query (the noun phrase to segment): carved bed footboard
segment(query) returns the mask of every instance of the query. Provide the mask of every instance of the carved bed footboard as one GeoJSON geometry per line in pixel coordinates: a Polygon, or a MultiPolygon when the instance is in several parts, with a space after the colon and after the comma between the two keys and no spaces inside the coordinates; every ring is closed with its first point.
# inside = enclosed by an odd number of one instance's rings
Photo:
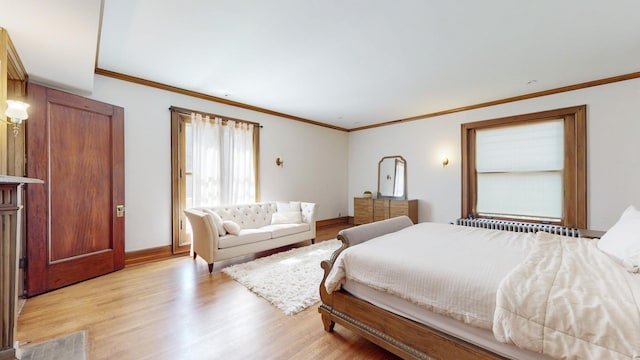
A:
{"type": "Polygon", "coordinates": [[[322,303],[318,310],[321,316],[325,331],[332,332],[336,323],[355,332],[376,344],[403,358],[412,359],[506,359],[489,351],[411,320],[392,313],[360,299],[343,290],[335,291],[330,294],[326,291],[325,282],[330,271],[336,259],[341,252],[348,247],[388,233],[394,232],[413,224],[409,218],[401,217],[359,226],[341,231],[337,238],[343,242],[343,246],[332,255],[331,259],[322,262],[321,266],[324,270],[324,276],[319,288],[322,303]]]}

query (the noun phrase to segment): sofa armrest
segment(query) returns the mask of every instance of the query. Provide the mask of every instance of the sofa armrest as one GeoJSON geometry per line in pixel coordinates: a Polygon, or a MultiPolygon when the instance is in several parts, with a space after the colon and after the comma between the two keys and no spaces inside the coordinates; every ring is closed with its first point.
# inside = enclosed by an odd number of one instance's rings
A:
{"type": "Polygon", "coordinates": [[[207,261],[208,265],[214,263],[215,253],[218,248],[218,243],[219,237],[217,229],[210,215],[197,209],[185,209],[184,212],[190,222],[192,230],[192,248],[195,253],[207,261]]]}
{"type": "Polygon", "coordinates": [[[313,238],[315,238],[316,230],[316,220],[318,205],[314,203],[301,202],[301,211],[302,221],[309,224],[311,228],[313,234],[313,238]]]}

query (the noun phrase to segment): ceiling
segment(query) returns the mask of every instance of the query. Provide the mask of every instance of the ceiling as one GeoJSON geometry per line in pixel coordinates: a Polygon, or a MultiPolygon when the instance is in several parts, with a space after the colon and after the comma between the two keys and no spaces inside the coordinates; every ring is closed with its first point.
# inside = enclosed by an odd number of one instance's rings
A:
{"type": "Polygon", "coordinates": [[[0,0],[0,26],[7,29],[32,80],[81,93],[92,93],[95,67],[347,129],[357,128],[581,83],[640,71],[640,0],[549,0],[527,1],[501,0],[397,0],[271,0],[267,1],[207,0],[182,1],[178,0],[0,0]]]}

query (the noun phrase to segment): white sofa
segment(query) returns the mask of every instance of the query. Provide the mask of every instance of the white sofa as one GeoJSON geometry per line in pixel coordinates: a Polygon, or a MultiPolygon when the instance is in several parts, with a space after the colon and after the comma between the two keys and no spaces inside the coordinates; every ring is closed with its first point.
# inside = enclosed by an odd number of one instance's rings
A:
{"type": "Polygon", "coordinates": [[[249,204],[191,208],[184,211],[191,225],[192,231],[192,247],[194,259],[199,256],[205,260],[209,266],[209,272],[213,272],[213,262],[271,249],[307,240],[315,242],[316,230],[316,218],[317,203],[292,202],[266,202],[249,204]]]}

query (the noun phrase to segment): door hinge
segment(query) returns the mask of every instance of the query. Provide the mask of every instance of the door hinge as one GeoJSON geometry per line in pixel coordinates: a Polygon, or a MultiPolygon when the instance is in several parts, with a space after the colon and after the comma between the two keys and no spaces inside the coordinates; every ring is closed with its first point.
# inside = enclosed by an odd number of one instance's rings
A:
{"type": "Polygon", "coordinates": [[[18,263],[19,269],[25,269],[26,271],[27,265],[27,258],[25,257],[23,257],[19,259],[19,265],[18,263]]]}
{"type": "Polygon", "coordinates": [[[179,227],[181,231],[183,228],[183,222],[181,219],[179,222],[179,227]]]}

